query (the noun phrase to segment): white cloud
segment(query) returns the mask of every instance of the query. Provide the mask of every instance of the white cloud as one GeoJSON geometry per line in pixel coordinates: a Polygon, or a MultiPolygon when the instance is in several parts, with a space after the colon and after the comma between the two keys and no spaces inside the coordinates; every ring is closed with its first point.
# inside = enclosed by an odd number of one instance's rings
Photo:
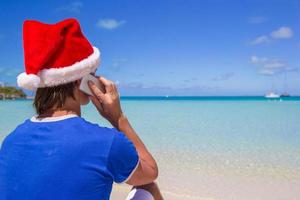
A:
{"type": "Polygon", "coordinates": [[[269,37],[264,35],[262,36],[260,36],[256,38],[252,41],[251,40],[251,45],[256,45],[265,43],[269,43],[270,41],[269,37]]]}
{"type": "Polygon", "coordinates": [[[268,19],[266,17],[260,16],[252,16],[254,17],[250,17],[248,20],[249,23],[252,24],[261,24],[267,21],[268,19]]]}
{"type": "Polygon", "coordinates": [[[266,69],[274,70],[281,69],[285,69],[287,66],[288,65],[284,62],[277,60],[271,60],[267,62],[265,62],[263,67],[266,69]]]}
{"type": "Polygon", "coordinates": [[[284,27],[284,26],[276,30],[271,32],[269,35],[263,35],[258,37],[254,39],[249,43],[252,45],[257,45],[271,42],[273,40],[283,39],[287,39],[292,38],[294,34],[292,29],[288,27],[284,27]]]}
{"type": "Polygon", "coordinates": [[[266,58],[254,56],[250,56],[252,57],[250,59],[252,64],[258,64],[266,62],[268,59],[266,58]]]}
{"type": "Polygon", "coordinates": [[[294,69],[296,68],[289,67],[287,63],[283,61],[276,59],[271,59],[263,57],[253,56],[251,56],[250,60],[252,64],[258,66],[258,71],[260,74],[267,75],[272,75],[285,71],[290,71],[290,69],[294,69]]]}
{"type": "Polygon", "coordinates": [[[252,64],[255,64],[259,62],[259,58],[256,56],[251,56],[251,58],[250,59],[252,64]]]}
{"type": "Polygon", "coordinates": [[[99,28],[101,28],[105,29],[110,30],[118,28],[126,23],[126,21],[125,20],[121,20],[119,21],[115,19],[99,19],[97,23],[96,22],[96,26],[99,28]]]}
{"type": "Polygon", "coordinates": [[[62,6],[56,9],[56,11],[61,12],[65,12],[76,13],[76,14],[80,13],[83,6],[83,3],[78,1],[74,2],[73,2],[67,5],[62,6]]]}
{"type": "Polygon", "coordinates": [[[265,68],[259,70],[259,74],[265,75],[268,76],[272,76],[276,73],[274,71],[269,69],[263,69],[265,68]]]}
{"type": "Polygon", "coordinates": [[[285,26],[281,27],[277,30],[274,31],[270,34],[272,38],[279,39],[285,39],[293,37],[293,32],[291,28],[287,27],[283,27],[285,26]]]}

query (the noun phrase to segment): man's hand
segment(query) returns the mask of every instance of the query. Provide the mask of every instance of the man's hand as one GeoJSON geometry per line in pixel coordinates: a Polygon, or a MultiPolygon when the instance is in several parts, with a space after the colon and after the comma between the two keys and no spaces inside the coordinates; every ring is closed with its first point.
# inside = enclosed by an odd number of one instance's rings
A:
{"type": "Polygon", "coordinates": [[[109,121],[114,127],[118,129],[118,124],[119,120],[123,117],[123,115],[120,103],[119,94],[116,86],[112,81],[108,80],[103,77],[99,77],[98,79],[100,83],[104,85],[104,90],[106,91],[101,91],[92,81],[88,81],[88,84],[92,92],[93,92],[94,96],[90,96],[90,98],[93,103],[101,115],[109,121]]]}

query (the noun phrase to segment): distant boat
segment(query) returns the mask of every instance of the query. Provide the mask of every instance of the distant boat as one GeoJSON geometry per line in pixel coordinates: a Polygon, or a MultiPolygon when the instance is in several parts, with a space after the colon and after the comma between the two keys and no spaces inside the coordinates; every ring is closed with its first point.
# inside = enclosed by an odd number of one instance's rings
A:
{"type": "Polygon", "coordinates": [[[288,86],[287,85],[287,71],[285,71],[284,76],[284,92],[279,96],[283,98],[290,97],[290,95],[287,91],[288,86]]]}
{"type": "Polygon", "coordinates": [[[26,99],[30,99],[30,100],[34,99],[34,96],[26,96],[26,99]]]}
{"type": "Polygon", "coordinates": [[[291,97],[290,94],[289,94],[285,92],[286,93],[284,93],[279,96],[283,98],[290,97],[291,97]]]}
{"type": "Polygon", "coordinates": [[[265,98],[275,99],[280,98],[280,95],[277,94],[273,92],[269,92],[269,93],[265,95],[265,98]]]}

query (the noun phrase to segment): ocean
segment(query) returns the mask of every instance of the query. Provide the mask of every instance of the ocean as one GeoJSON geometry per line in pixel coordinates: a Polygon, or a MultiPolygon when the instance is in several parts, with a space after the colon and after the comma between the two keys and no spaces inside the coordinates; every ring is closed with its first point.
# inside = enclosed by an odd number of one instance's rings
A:
{"type": "MultiPolygon", "coordinates": [[[[244,200],[275,199],[285,200],[300,199],[300,97],[292,97],[279,100],[268,100],[262,97],[122,97],[122,108],[137,132],[158,161],[160,172],[158,182],[168,199],[217,199],[228,200],[239,199],[244,200]]],[[[0,102],[0,143],[6,135],[10,133],[17,125],[34,115],[31,100],[6,100],[0,102]]],[[[92,104],[82,107],[82,117],[90,121],[98,123],[103,126],[111,126],[96,111],[92,104]]],[[[116,186],[114,192],[126,191],[125,186],[116,186]]]]}

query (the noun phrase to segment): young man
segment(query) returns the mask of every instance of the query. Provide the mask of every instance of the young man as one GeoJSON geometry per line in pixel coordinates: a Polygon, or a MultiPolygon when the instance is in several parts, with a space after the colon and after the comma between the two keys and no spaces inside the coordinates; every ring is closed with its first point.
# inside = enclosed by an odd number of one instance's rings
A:
{"type": "Polygon", "coordinates": [[[25,200],[55,199],[104,200],[109,199],[113,182],[120,183],[126,182],[134,187],[127,199],[163,199],[156,184],[152,182],[158,177],[158,170],[156,162],[136,133],[121,109],[118,92],[114,83],[102,77],[98,78],[104,88],[98,89],[93,83],[89,82],[90,88],[94,95],[89,96],[80,91],[79,87],[82,77],[90,73],[94,73],[99,65],[100,53],[96,47],[92,47],[82,33],[78,22],[74,19],[68,19],[56,24],[46,24],[36,21],[29,20],[24,22],[23,32],[25,65],[26,71],[18,76],[18,86],[36,91],[34,106],[38,115],[26,120],[4,139],[0,152],[0,200],[20,199],[25,200]],[[81,106],[86,104],[91,100],[101,115],[109,121],[115,128],[106,128],[89,122],[81,118],[81,106]]]}

